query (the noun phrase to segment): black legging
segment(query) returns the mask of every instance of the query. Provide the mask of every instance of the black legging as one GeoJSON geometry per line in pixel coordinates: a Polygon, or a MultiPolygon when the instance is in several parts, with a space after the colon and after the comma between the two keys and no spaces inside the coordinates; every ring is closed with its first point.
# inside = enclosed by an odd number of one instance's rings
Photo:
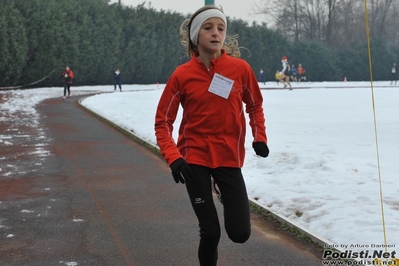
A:
{"type": "Polygon", "coordinates": [[[115,81],[114,84],[114,90],[116,90],[117,86],[117,84],[121,92],[121,83],[119,81],[115,81]]]}
{"type": "Polygon", "coordinates": [[[71,84],[69,83],[65,83],[64,88],[64,98],[66,95],[67,90],[68,92],[68,97],[70,94],[70,88],[71,84]]]}
{"type": "Polygon", "coordinates": [[[229,237],[233,242],[240,243],[244,243],[249,239],[251,231],[249,203],[244,180],[240,168],[233,168],[223,167],[212,169],[197,165],[190,164],[194,177],[191,179],[186,179],[186,187],[194,210],[199,222],[200,232],[200,243],[198,253],[200,264],[202,266],[213,266],[217,264],[218,254],[217,247],[220,239],[221,231],[217,212],[213,201],[212,190],[211,177],[213,177],[219,187],[223,204],[224,212],[225,229],[229,237]]]}
{"type": "Polygon", "coordinates": [[[396,73],[392,73],[391,76],[391,85],[394,81],[396,85],[397,79],[397,73],[395,72],[396,73]]]}

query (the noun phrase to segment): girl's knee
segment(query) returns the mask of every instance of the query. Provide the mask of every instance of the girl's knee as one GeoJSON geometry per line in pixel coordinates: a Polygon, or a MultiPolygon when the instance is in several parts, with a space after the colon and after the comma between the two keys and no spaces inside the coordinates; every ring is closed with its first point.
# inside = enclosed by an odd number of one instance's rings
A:
{"type": "Polygon", "coordinates": [[[251,231],[250,229],[248,230],[231,230],[227,232],[229,237],[233,242],[238,243],[245,243],[250,237],[251,231]]]}

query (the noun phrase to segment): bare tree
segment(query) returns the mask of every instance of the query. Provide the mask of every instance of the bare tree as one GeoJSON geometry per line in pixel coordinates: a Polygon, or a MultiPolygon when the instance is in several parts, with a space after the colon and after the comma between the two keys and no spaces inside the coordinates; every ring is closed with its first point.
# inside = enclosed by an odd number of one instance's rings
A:
{"type": "MultiPolygon", "coordinates": [[[[274,20],[271,26],[278,30],[293,40],[321,40],[332,46],[339,48],[365,37],[365,33],[366,25],[365,20],[364,1],[354,0],[261,0],[262,3],[259,8],[258,14],[266,14],[274,20]]],[[[369,19],[370,32],[372,37],[384,38],[386,40],[390,40],[393,44],[399,42],[399,32],[397,24],[399,20],[399,0],[367,0],[369,19]]]]}
{"type": "Polygon", "coordinates": [[[306,39],[313,39],[322,40],[322,26],[323,22],[322,20],[324,16],[324,11],[321,5],[320,0],[304,0],[304,7],[305,5],[304,11],[301,16],[302,18],[301,22],[302,22],[303,29],[306,39]]]}
{"type": "Polygon", "coordinates": [[[368,1],[369,13],[369,20],[371,35],[374,37],[385,37],[385,24],[388,17],[387,16],[394,1],[395,0],[370,0],[368,1]]]}
{"type": "Polygon", "coordinates": [[[331,35],[329,43],[334,47],[339,48],[343,48],[356,40],[363,39],[365,38],[365,27],[364,10],[363,3],[359,1],[355,0],[341,0],[339,5],[336,8],[334,24],[334,30],[331,35]]]}
{"type": "Polygon", "coordinates": [[[329,0],[327,1],[328,5],[327,22],[326,24],[325,37],[327,43],[330,43],[333,33],[333,29],[336,18],[337,4],[337,0],[329,0]]]}
{"type": "Polygon", "coordinates": [[[329,41],[332,35],[333,30],[336,17],[336,12],[338,0],[275,0],[271,2],[267,2],[267,9],[266,6],[266,2],[264,8],[259,8],[259,13],[268,12],[268,15],[274,18],[274,27],[293,39],[297,41],[301,39],[312,39],[325,40],[329,41]]]}
{"type": "Polygon", "coordinates": [[[271,0],[273,1],[262,0],[262,4],[260,7],[258,6],[259,11],[258,14],[262,13],[266,15],[272,19],[271,27],[273,27],[277,30],[281,32],[288,37],[296,41],[300,39],[300,34],[301,30],[300,27],[301,21],[300,23],[301,3],[304,0],[271,0]]]}
{"type": "Polygon", "coordinates": [[[399,22],[399,1],[394,1],[387,16],[387,18],[385,22],[385,28],[384,32],[385,34],[385,38],[390,46],[396,46],[396,48],[399,44],[399,26],[398,28],[399,22]]]}

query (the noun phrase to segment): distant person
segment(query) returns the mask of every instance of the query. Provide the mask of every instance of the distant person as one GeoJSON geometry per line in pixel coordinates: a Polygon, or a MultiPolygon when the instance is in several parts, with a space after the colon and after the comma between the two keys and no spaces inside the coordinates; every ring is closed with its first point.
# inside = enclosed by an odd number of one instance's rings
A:
{"type": "Polygon", "coordinates": [[[200,238],[198,252],[200,266],[216,266],[218,258],[218,246],[221,235],[221,228],[212,193],[212,182],[215,182],[220,192],[224,211],[224,227],[229,238],[236,243],[245,243],[251,235],[250,212],[246,187],[242,172],[245,155],[246,118],[245,113],[249,114],[249,122],[253,138],[252,147],[257,155],[264,157],[269,156],[263,107],[263,98],[257,78],[250,65],[244,60],[239,58],[240,52],[236,36],[227,36],[227,20],[222,10],[212,5],[207,5],[194,12],[190,19],[185,20],[180,28],[181,44],[185,47],[189,61],[177,67],[169,79],[160,98],[156,111],[155,122],[155,133],[158,145],[171,170],[175,182],[185,184],[193,208],[198,220],[200,238]],[[173,135],[173,127],[180,107],[183,112],[176,144],[173,135]]]}
{"type": "Polygon", "coordinates": [[[292,87],[290,81],[291,72],[290,70],[290,66],[288,62],[288,60],[286,56],[283,56],[282,59],[282,69],[280,72],[280,82],[284,85],[284,89],[288,87],[286,86],[289,86],[289,89],[292,90],[292,87]]]}
{"type": "Polygon", "coordinates": [[[72,79],[74,78],[74,74],[72,70],[71,70],[69,66],[66,66],[64,71],[62,72],[61,76],[64,80],[64,94],[63,99],[67,98],[65,97],[70,97],[70,87],[72,83],[72,79]]]}
{"type": "Polygon", "coordinates": [[[296,69],[295,64],[292,64],[291,69],[291,77],[292,81],[296,81],[295,82],[297,81],[297,67],[296,69]]]}
{"type": "Polygon", "coordinates": [[[261,67],[259,75],[259,81],[264,83],[262,84],[265,84],[265,75],[263,70],[261,67]]]}
{"type": "Polygon", "coordinates": [[[116,69],[114,73],[114,90],[115,92],[117,88],[117,84],[118,86],[120,91],[122,91],[121,84],[121,74],[119,69],[116,69]]]}
{"type": "Polygon", "coordinates": [[[297,70],[298,77],[297,78],[299,82],[302,80],[306,81],[306,77],[305,74],[306,70],[303,68],[302,64],[299,64],[297,70]]]}
{"type": "Polygon", "coordinates": [[[275,75],[275,79],[277,83],[278,86],[280,83],[280,71],[278,70],[277,69],[275,75]]]}
{"type": "Polygon", "coordinates": [[[393,63],[393,65],[391,71],[391,84],[392,86],[394,81],[395,84],[394,85],[398,84],[397,83],[397,74],[396,67],[396,63],[393,63]]]}

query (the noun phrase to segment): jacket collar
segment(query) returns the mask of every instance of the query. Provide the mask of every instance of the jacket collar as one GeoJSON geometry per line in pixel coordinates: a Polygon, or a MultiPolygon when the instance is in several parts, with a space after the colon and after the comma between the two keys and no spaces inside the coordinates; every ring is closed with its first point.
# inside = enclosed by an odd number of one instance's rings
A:
{"type": "MultiPolygon", "coordinates": [[[[214,65],[218,63],[219,62],[224,61],[227,55],[224,49],[222,49],[221,52],[221,56],[217,58],[211,60],[210,64],[212,64],[214,65]]],[[[198,52],[195,52],[192,57],[191,60],[193,62],[199,64],[204,64],[197,58],[199,54],[198,52]]]]}

